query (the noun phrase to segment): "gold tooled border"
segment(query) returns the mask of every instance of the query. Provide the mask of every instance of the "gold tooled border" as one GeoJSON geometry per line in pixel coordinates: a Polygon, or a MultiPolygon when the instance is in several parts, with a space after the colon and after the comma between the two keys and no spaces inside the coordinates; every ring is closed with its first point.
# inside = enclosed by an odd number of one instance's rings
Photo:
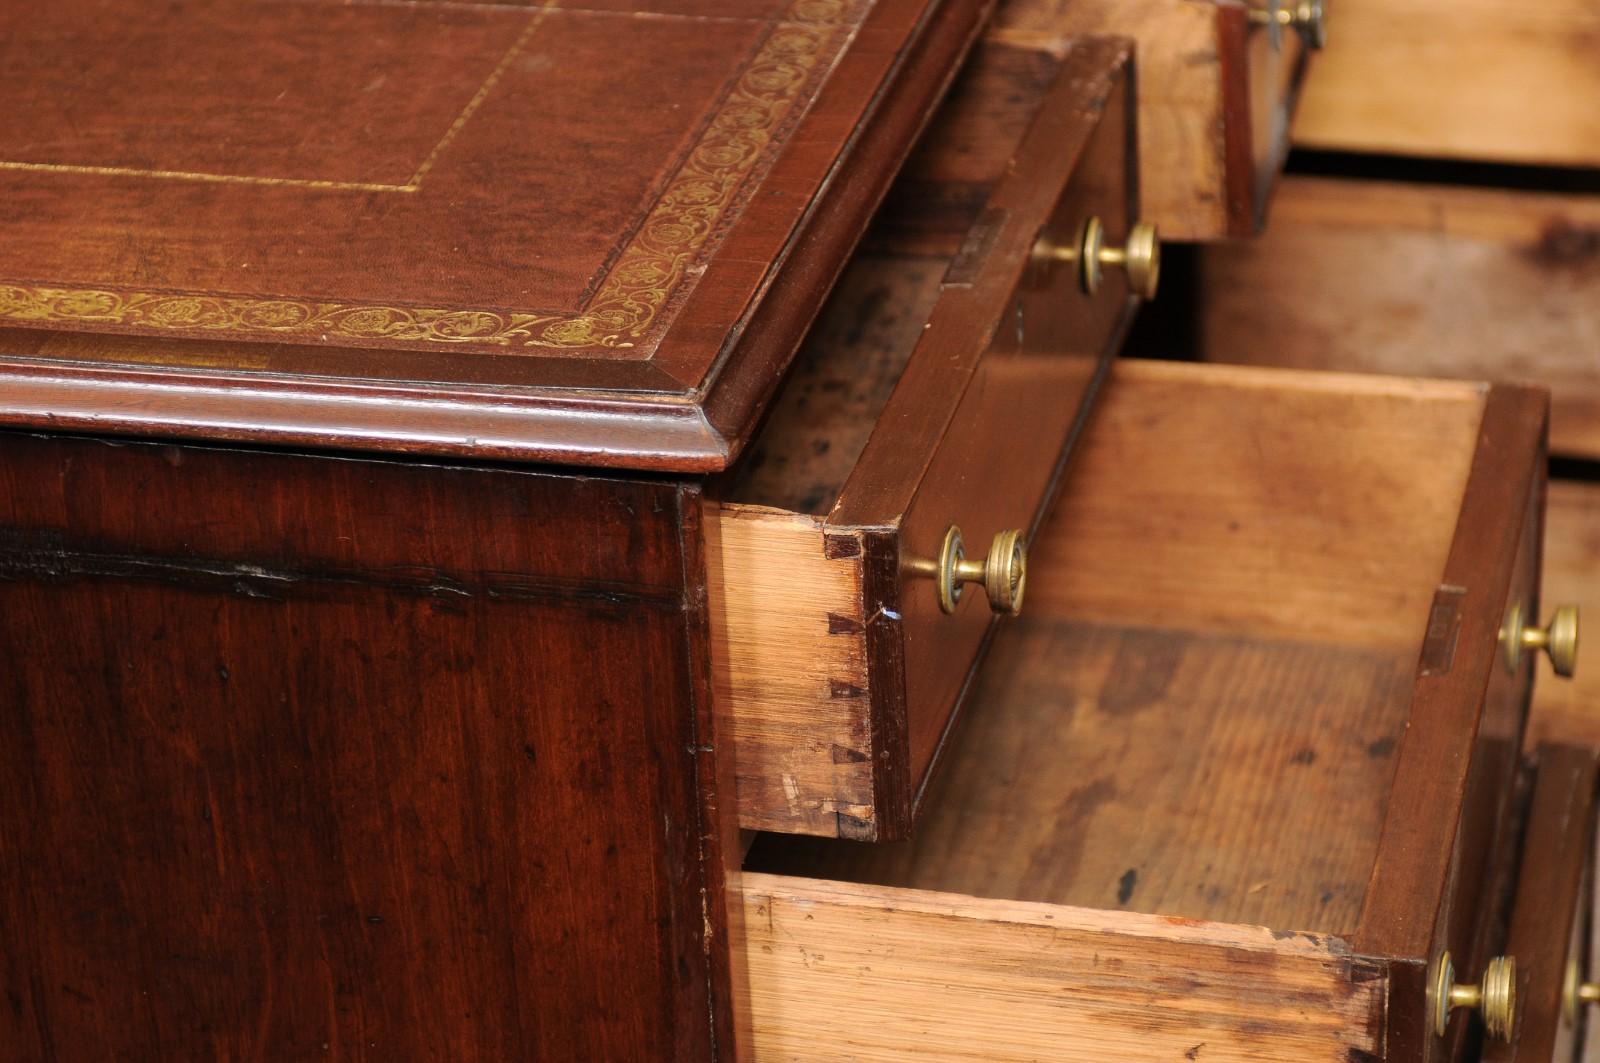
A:
{"type": "Polygon", "coordinates": [[[796,0],[771,31],[680,170],[673,177],[584,310],[575,315],[471,309],[432,309],[181,293],[126,292],[0,284],[0,318],[23,324],[64,323],[252,335],[256,338],[291,336],[556,348],[627,347],[646,332],[706,242],[834,37],[841,31],[852,0],[796,0]]]}

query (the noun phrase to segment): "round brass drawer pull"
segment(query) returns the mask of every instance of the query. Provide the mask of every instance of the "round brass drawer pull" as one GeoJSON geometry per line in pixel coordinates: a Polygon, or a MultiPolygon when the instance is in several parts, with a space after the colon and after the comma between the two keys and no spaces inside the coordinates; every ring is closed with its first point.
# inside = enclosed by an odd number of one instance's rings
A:
{"type": "Polygon", "coordinates": [[[945,614],[953,614],[961,599],[965,583],[979,583],[984,586],[990,606],[997,614],[1015,615],[1020,612],[1026,583],[1026,545],[1019,530],[1008,530],[995,535],[985,559],[967,560],[960,528],[952,524],[945,534],[934,571],[940,608],[945,614]]]}
{"type": "Polygon", "coordinates": [[[1581,980],[1577,957],[1569,959],[1564,978],[1562,1008],[1564,1021],[1570,1026],[1576,1023],[1580,1006],[1600,1003],[1600,983],[1581,980]]]}
{"type": "Polygon", "coordinates": [[[1479,985],[1464,985],[1456,983],[1451,955],[1447,950],[1439,960],[1429,992],[1434,1031],[1441,1037],[1445,1033],[1451,1011],[1458,1007],[1478,1010],[1482,1016],[1487,1034],[1509,1043],[1514,1025],[1516,1001],[1516,973],[1514,957],[1498,956],[1488,961],[1479,985]]]}
{"type": "Polygon", "coordinates": [[[1500,639],[1508,670],[1515,672],[1520,666],[1523,653],[1529,650],[1546,651],[1556,675],[1569,678],[1575,673],[1579,640],[1579,611],[1576,605],[1564,605],[1556,608],[1548,625],[1543,628],[1527,626],[1522,604],[1514,605],[1500,634],[1500,639]]]}
{"type": "Polygon", "coordinates": [[[1326,44],[1325,13],[1323,0],[1289,0],[1285,4],[1274,0],[1268,7],[1251,9],[1249,18],[1254,24],[1270,26],[1275,33],[1281,28],[1294,30],[1299,33],[1305,46],[1311,50],[1321,50],[1326,44]]]}
{"type": "Polygon", "coordinates": [[[1033,251],[1036,259],[1078,265],[1081,288],[1088,294],[1094,295],[1102,284],[1104,267],[1121,267],[1126,271],[1130,289],[1143,299],[1152,299],[1158,290],[1160,271],[1160,242],[1156,226],[1142,221],[1131,228],[1125,245],[1121,247],[1106,246],[1104,225],[1098,217],[1091,217],[1082,225],[1072,245],[1057,245],[1042,237],[1033,251]]]}

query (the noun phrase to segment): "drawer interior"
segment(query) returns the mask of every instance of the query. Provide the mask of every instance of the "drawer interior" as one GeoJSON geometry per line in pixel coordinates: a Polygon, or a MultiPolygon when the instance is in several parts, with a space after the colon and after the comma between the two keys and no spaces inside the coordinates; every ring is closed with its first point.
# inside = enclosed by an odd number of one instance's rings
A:
{"type": "Polygon", "coordinates": [[[761,507],[822,518],[832,509],[909,360],[939,293],[950,256],[933,253],[911,253],[879,248],[859,252],[846,269],[804,345],[751,448],[715,490],[724,506],[761,507]]]}
{"type": "Polygon", "coordinates": [[[1058,508],[1033,547],[1028,610],[997,633],[963,723],[949,743],[913,840],[880,845],[763,834],[748,853],[749,870],[1002,899],[1110,909],[1344,936],[1356,931],[1374,865],[1432,603],[1450,550],[1483,419],[1484,391],[1477,386],[1127,362],[1114,371],[1069,473],[1058,508]]]}

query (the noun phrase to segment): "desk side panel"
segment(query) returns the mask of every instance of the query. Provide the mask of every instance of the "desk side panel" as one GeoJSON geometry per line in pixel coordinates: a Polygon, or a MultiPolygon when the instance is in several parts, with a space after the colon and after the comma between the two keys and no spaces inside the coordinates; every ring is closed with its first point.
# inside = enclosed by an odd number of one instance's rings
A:
{"type": "Polygon", "coordinates": [[[684,486],[445,466],[0,434],[0,936],[0,1040],[16,1058],[297,1060],[709,1059],[716,1053],[709,954],[721,881],[696,779],[710,744],[703,678],[704,616],[698,605],[698,496],[684,486]]]}

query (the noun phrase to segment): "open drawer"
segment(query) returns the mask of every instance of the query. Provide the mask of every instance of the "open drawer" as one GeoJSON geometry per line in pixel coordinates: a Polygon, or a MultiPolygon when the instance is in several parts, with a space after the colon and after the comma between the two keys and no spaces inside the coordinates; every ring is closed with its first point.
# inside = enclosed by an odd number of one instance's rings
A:
{"type": "Polygon", "coordinates": [[[1323,0],[1011,0],[1002,0],[989,36],[1023,47],[1052,48],[1079,34],[1114,33],[1136,39],[1139,74],[1141,216],[1158,224],[1168,239],[1189,241],[1251,236],[1262,230],[1272,192],[1290,149],[1290,129],[1312,50],[1320,46],[1325,33],[1323,0]]]}
{"type": "Polygon", "coordinates": [[[1445,1009],[1444,1035],[1436,1033],[1430,986],[1448,951],[1456,985],[1475,985],[1504,945],[1505,889],[1516,856],[1518,751],[1531,683],[1543,474],[1544,394],[1536,390],[1206,366],[1123,362],[1114,367],[1035,552],[1028,612],[999,632],[912,842],[879,846],[763,834],[751,847],[742,883],[756,1057],[778,1059],[1327,1060],[1460,1058],[1481,1032],[1466,1008],[1445,1009]]]}
{"type": "Polygon", "coordinates": [[[1130,47],[1123,41],[1083,41],[1060,57],[993,45],[979,50],[833,293],[750,450],[713,492],[706,525],[716,702],[731,718],[740,825],[749,828],[868,839],[906,836],[921,787],[997,615],[1019,607],[1025,591],[1026,543],[1052,491],[1066,448],[1132,314],[1137,268],[1088,271],[1050,249],[1075,246],[1097,218],[1106,248],[1126,239],[1133,227],[1130,47]]]}

